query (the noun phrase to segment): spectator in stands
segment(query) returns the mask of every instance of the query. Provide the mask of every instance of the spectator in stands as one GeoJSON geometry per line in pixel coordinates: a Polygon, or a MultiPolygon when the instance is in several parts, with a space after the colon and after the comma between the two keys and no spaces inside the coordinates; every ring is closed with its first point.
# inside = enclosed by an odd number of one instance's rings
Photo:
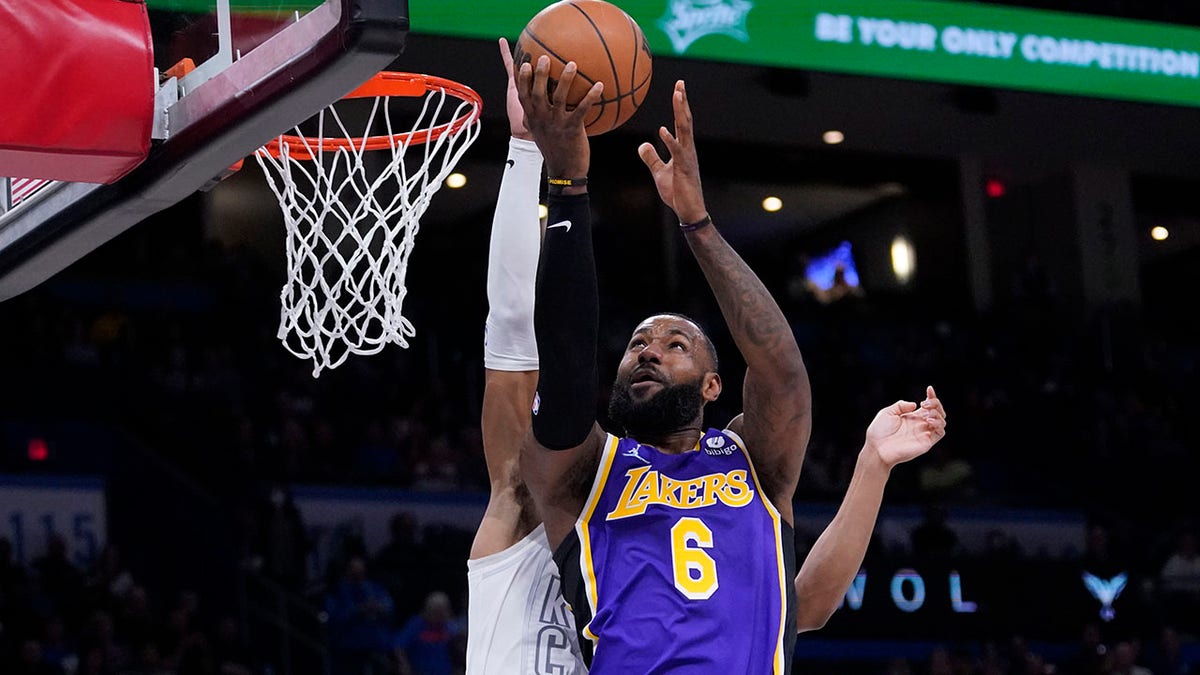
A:
{"type": "Polygon", "coordinates": [[[954,675],[951,658],[948,650],[944,647],[939,646],[932,651],[930,656],[929,675],[954,675]]]}
{"type": "Polygon", "coordinates": [[[375,558],[373,568],[376,577],[390,592],[397,606],[397,614],[408,615],[418,608],[421,601],[420,591],[416,581],[421,578],[423,569],[426,564],[424,551],[417,540],[417,521],[410,513],[398,512],[389,521],[390,541],[380,549],[375,558]]]}
{"type": "Polygon", "coordinates": [[[150,609],[149,599],[145,588],[141,586],[134,586],[124,598],[117,615],[118,633],[124,636],[132,645],[143,645],[153,641],[159,628],[158,624],[150,609]]]}
{"type": "Polygon", "coordinates": [[[1162,590],[1169,594],[1186,596],[1190,600],[1200,600],[1200,551],[1198,551],[1196,535],[1190,532],[1184,532],[1178,537],[1175,549],[1165,563],[1160,573],[1159,578],[1162,590]]]}
{"type": "Polygon", "coordinates": [[[443,491],[452,490],[459,486],[458,468],[455,462],[455,456],[447,434],[442,434],[434,438],[430,443],[425,455],[414,465],[412,486],[414,490],[443,491]]]}
{"type": "Polygon", "coordinates": [[[269,490],[267,503],[262,507],[256,524],[257,536],[253,551],[262,571],[270,578],[289,590],[299,593],[306,583],[305,562],[309,546],[305,528],[290,492],[282,485],[276,484],[269,490]]]}
{"type": "Polygon", "coordinates": [[[178,675],[210,675],[214,670],[214,664],[211,651],[206,638],[202,633],[197,631],[190,634],[185,640],[180,651],[176,669],[178,675]]]}
{"type": "Polygon", "coordinates": [[[74,649],[67,641],[65,624],[60,617],[51,617],[46,620],[44,626],[42,647],[43,661],[56,671],[60,671],[65,673],[74,672],[78,664],[78,657],[74,649]]]}
{"type": "Polygon", "coordinates": [[[1016,675],[1053,675],[1056,671],[1054,664],[1047,664],[1044,658],[1030,649],[1026,640],[1020,636],[1015,636],[1010,641],[1009,650],[1010,672],[1016,675]]]}
{"type": "Polygon", "coordinates": [[[1141,666],[1136,663],[1138,656],[1138,647],[1130,641],[1121,641],[1114,646],[1112,654],[1112,665],[1109,671],[1109,675],[1153,675],[1150,670],[1141,666]]]}
{"type": "Polygon", "coordinates": [[[118,603],[132,590],[135,584],[131,573],[123,566],[118,548],[111,542],[104,546],[88,574],[86,584],[89,597],[106,609],[116,611],[118,603]]]}
{"type": "Polygon", "coordinates": [[[1188,662],[1184,660],[1180,635],[1178,630],[1171,626],[1165,626],[1162,630],[1157,644],[1146,660],[1148,666],[1155,675],[1189,675],[1195,671],[1188,662]]]}
{"type": "Polygon", "coordinates": [[[353,465],[354,475],[361,480],[374,482],[391,478],[397,474],[401,466],[401,450],[387,435],[383,423],[379,420],[371,420],[366,426],[363,442],[352,452],[354,459],[353,465]]]}
{"type": "Polygon", "coordinates": [[[170,611],[158,641],[158,651],[162,658],[162,662],[167,668],[175,669],[181,661],[185,646],[192,629],[189,623],[189,615],[184,609],[177,607],[170,611]]]}
{"type": "Polygon", "coordinates": [[[187,625],[193,628],[197,627],[200,622],[200,596],[196,591],[189,589],[184,589],[179,592],[176,604],[176,608],[183,612],[187,620],[187,625]]]}
{"type": "Polygon", "coordinates": [[[1083,559],[1083,566],[1086,571],[1099,576],[1109,576],[1128,571],[1128,561],[1113,545],[1108,527],[1099,523],[1093,523],[1089,526],[1085,544],[1086,548],[1083,559]]]}
{"type": "Polygon", "coordinates": [[[82,656],[79,668],[79,675],[112,675],[116,671],[111,670],[106,663],[103,649],[97,647],[93,647],[82,652],[82,656]]]}
{"type": "Polygon", "coordinates": [[[27,576],[23,567],[19,565],[15,559],[12,544],[7,538],[0,537],[0,596],[7,596],[16,588],[27,585],[27,576]]]}
{"type": "Polygon", "coordinates": [[[409,620],[398,636],[396,646],[415,675],[452,675],[454,671],[451,656],[451,648],[460,631],[453,619],[451,605],[448,595],[439,591],[430,594],[426,599],[423,611],[409,620]]]}
{"type": "Polygon", "coordinates": [[[129,672],[138,675],[172,675],[172,671],[165,666],[157,646],[151,642],[143,644],[139,650],[136,667],[129,672]]]}
{"type": "Polygon", "coordinates": [[[1020,559],[1022,554],[1021,547],[1017,540],[1000,529],[991,529],[986,533],[984,555],[991,562],[1012,562],[1020,559]]]}
{"type": "Polygon", "coordinates": [[[829,289],[825,290],[813,283],[809,284],[808,289],[817,300],[824,305],[830,305],[844,300],[861,298],[865,295],[861,286],[849,283],[846,274],[846,267],[842,264],[838,264],[835,269],[833,281],[829,289]]]}
{"type": "Polygon", "coordinates": [[[943,559],[948,558],[957,550],[959,543],[958,535],[946,524],[946,512],[942,507],[932,506],[926,509],[924,513],[924,521],[911,531],[911,540],[913,552],[917,557],[933,559],[943,559]]]}
{"type": "Polygon", "coordinates": [[[130,663],[130,657],[129,650],[117,641],[114,624],[110,615],[102,610],[97,610],[91,614],[87,622],[82,642],[88,652],[99,651],[104,669],[110,672],[119,673],[130,663]]]}
{"type": "Polygon", "coordinates": [[[10,629],[19,619],[30,611],[31,593],[28,576],[24,568],[14,560],[12,544],[8,539],[0,538],[0,647],[3,647],[5,629],[10,629]]]}
{"type": "MultiPolygon", "coordinates": [[[[330,555],[325,572],[326,588],[333,588],[342,580],[352,559],[356,557],[361,558],[365,561],[370,559],[367,546],[360,528],[357,524],[345,522],[334,526],[328,533],[330,555]]],[[[372,579],[377,580],[376,571],[372,567],[372,579]]]]}
{"type": "Polygon", "coordinates": [[[27,640],[20,645],[17,668],[14,675],[62,675],[62,671],[54,668],[43,659],[42,645],[35,640],[27,640]]]}
{"type": "Polygon", "coordinates": [[[1066,672],[1070,675],[1104,675],[1107,669],[1108,649],[1103,643],[1099,626],[1093,623],[1088,623],[1083,630],[1079,650],[1071,660],[1066,663],[1066,672]]]}
{"type": "Polygon", "coordinates": [[[58,533],[48,537],[46,553],[33,562],[33,566],[36,576],[40,596],[58,613],[69,618],[78,615],[83,586],[83,574],[68,560],[66,542],[58,533]]]}
{"type": "Polygon", "coordinates": [[[1158,576],[1159,594],[1165,619],[1188,631],[1200,631],[1200,554],[1197,550],[1197,542],[1195,534],[1186,530],[1176,538],[1175,548],[1164,563],[1158,576]]]}
{"type": "Polygon", "coordinates": [[[254,671],[252,664],[253,660],[247,647],[242,638],[237,620],[232,617],[225,617],[218,623],[216,636],[213,646],[213,658],[216,668],[217,675],[253,675],[254,671]]]}
{"type": "Polygon", "coordinates": [[[385,657],[392,648],[394,641],[393,617],[394,611],[391,597],[383,587],[368,579],[365,561],[362,557],[355,556],[348,561],[343,578],[327,597],[325,606],[329,619],[330,645],[333,656],[335,675],[359,675],[374,659],[385,657]]]}

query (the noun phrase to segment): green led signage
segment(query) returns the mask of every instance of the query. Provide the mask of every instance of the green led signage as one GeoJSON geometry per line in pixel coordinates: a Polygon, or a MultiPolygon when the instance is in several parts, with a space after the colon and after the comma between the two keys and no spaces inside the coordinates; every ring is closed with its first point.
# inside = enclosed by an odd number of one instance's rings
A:
{"type": "MultiPolygon", "coordinates": [[[[1039,91],[1200,107],[1200,29],[970,3],[929,0],[618,0],[617,4],[639,21],[655,53],[659,55],[1039,91]]],[[[537,0],[512,0],[489,2],[411,0],[412,31],[480,38],[515,37],[529,18],[549,3],[537,0]]]]}

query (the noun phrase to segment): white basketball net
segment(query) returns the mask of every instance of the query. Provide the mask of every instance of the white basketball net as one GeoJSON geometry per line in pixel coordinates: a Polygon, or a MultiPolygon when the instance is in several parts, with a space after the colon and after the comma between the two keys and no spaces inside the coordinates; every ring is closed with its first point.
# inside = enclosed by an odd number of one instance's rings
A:
{"type": "Polygon", "coordinates": [[[402,313],[407,265],[422,215],[452,169],[480,133],[479,109],[466,100],[448,107],[447,103],[459,100],[442,89],[429,91],[421,100],[420,113],[411,131],[438,127],[467,114],[470,121],[422,144],[395,140],[388,95],[374,98],[366,128],[381,119],[391,142],[373,158],[363,138],[347,129],[341,114],[332,106],[318,114],[316,137],[293,129],[301,145],[291,146],[280,137],[278,158],[262,148],[255,154],[285,215],[288,279],[281,292],[282,309],[278,337],[292,354],[313,361],[313,376],[343,363],[350,354],[373,355],[390,343],[406,348],[416,329],[402,313]],[[349,147],[323,149],[325,139],[347,138],[349,147]]]}

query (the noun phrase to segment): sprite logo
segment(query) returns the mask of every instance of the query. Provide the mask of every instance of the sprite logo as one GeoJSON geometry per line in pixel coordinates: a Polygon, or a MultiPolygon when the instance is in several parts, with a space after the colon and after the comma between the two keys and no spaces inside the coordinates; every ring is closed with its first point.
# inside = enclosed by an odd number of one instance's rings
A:
{"type": "Polygon", "coordinates": [[[714,34],[723,34],[743,42],[750,41],[746,25],[746,19],[754,4],[748,0],[670,0],[666,13],[657,23],[670,40],[677,55],[684,53],[693,42],[702,37],[714,34]]]}

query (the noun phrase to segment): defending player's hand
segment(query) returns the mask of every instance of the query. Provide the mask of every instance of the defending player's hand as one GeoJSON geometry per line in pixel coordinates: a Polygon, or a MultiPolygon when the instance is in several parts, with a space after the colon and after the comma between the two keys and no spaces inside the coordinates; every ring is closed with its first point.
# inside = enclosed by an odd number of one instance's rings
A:
{"type": "Polygon", "coordinates": [[[674,135],[664,127],[660,127],[659,134],[670,156],[669,161],[664,162],[652,144],[644,142],[638,149],[639,156],[650,170],[661,198],[675,213],[681,223],[688,224],[700,221],[708,215],[703,196],[693,133],[693,120],[684,83],[681,79],[676,83],[672,98],[675,130],[674,135]]]}
{"type": "Polygon", "coordinates": [[[566,102],[566,96],[577,74],[577,67],[574,62],[568,63],[553,90],[549,91],[549,58],[544,55],[539,58],[535,67],[528,63],[522,63],[517,73],[516,83],[518,98],[524,113],[525,121],[544,158],[548,174],[553,177],[574,178],[586,176],[590,163],[590,149],[584,123],[590,108],[598,101],[603,89],[603,84],[597,81],[577,106],[570,108],[566,102]]]}
{"type": "Polygon", "coordinates": [[[885,465],[890,468],[918,457],[926,452],[945,435],[946,417],[944,409],[932,386],[927,388],[927,398],[919,404],[908,401],[900,401],[878,412],[868,429],[866,435],[867,447],[874,450],[885,465]]]}
{"type": "Polygon", "coordinates": [[[506,101],[506,110],[508,119],[510,123],[510,132],[513,137],[525,140],[533,140],[533,137],[526,123],[524,112],[518,94],[514,72],[514,64],[511,50],[506,39],[502,37],[499,41],[500,54],[507,76],[506,101]]]}

